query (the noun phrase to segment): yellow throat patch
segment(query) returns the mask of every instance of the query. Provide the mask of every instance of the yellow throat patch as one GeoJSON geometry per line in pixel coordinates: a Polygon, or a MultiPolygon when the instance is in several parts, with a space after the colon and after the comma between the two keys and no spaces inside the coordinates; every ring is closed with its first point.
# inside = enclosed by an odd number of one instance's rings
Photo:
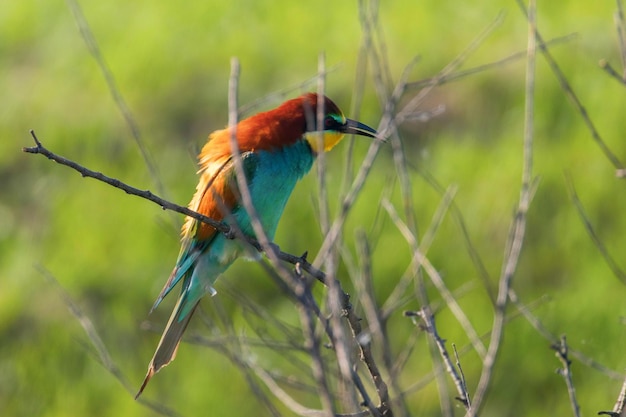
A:
{"type": "Polygon", "coordinates": [[[319,153],[320,147],[320,134],[321,136],[321,140],[323,143],[323,148],[325,152],[329,151],[343,139],[345,133],[330,131],[317,131],[313,132],[306,132],[303,137],[308,141],[312,149],[316,154],[319,153]]]}

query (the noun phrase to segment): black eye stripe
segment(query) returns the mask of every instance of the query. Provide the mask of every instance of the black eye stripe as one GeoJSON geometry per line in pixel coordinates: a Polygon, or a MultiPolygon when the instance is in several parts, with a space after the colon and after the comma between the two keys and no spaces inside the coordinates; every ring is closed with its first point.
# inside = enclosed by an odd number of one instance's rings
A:
{"type": "MultiPolygon", "coordinates": [[[[341,120],[338,120],[338,116],[335,116],[327,114],[324,118],[322,122],[321,130],[341,131],[344,124],[341,120]]],[[[317,130],[316,124],[317,124],[315,119],[314,123],[311,127],[309,123],[313,120],[306,120],[305,127],[305,131],[310,132],[317,130]]]]}

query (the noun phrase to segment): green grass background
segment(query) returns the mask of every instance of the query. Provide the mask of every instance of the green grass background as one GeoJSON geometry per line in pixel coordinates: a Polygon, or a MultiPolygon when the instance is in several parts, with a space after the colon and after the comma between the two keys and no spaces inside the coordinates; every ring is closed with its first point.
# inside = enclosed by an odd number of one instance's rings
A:
{"type": "MultiPolygon", "coordinates": [[[[170,215],[152,204],[80,176],[41,157],[21,153],[20,148],[33,145],[27,130],[35,129],[43,143],[53,151],[136,186],[155,190],[155,185],[64,1],[7,1],[0,12],[0,338],[0,414],[8,416],[149,416],[155,413],[141,405],[95,360],[87,337],[58,294],[34,266],[44,265],[89,317],[117,365],[138,388],[159,336],[140,329],[178,254],[178,215],[170,215]]],[[[241,62],[240,101],[245,104],[315,75],[319,52],[325,52],[328,67],[337,67],[328,77],[327,92],[347,113],[350,109],[361,36],[356,2],[301,2],[281,1],[101,2],[81,1],[86,18],[155,161],[168,198],[185,205],[196,187],[194,154],[209,133],[227,123],[227,89],[230,57],[237,56],[241,62]]],[[[527,238],[514,286],[525,303],[543,300],[534,312],[553,334],[567,334],[571,346],[618,373],[626,367],[625,348],[626,287],[614,277],[587,235],[567,192],[563,172],[569,172],[596,231],[622,268],[626,268],[626,182],[614,178],[614,169],[594,142],[542,58],[537,59],[534,173],[540,180],[529,214],[527,238]]],[[[407,158],[413,166],[428,170],[443,186],[458,185],[455,203],[461,208],[473,241],[495,283],[500,272],[506,238],[519,191],[522,153],[525,63],[521,61],[436,88],[422,107],[425,111],[444,103],[447,112],[428,123],[410,122],[402,126],[407,158]]],[[[397,80],[406,64],[417,54],[422,57],[410,76],[413,81],[435,75],[502,11],[504,21],[462,68],[495,60],[526,48],[527,25],[515,2],[395,1],[381,2],[380,11],[391,75],[397,80]]],[[[538,25],[546,39],[575,32],[577,37],[552,51],[607,144],[621,160],[626,160],[626,90],[596,65],[603,57],[620,69],[616,32],[613,25],[614,2],[538,2],[538,25]]],[[[508,325],[484,416],[571,415],[563,380],[553,372],[559,365],[548,345],[523,319],[516,319],[508,325]]],[[[237,369],[214,351],[185,344],[174,364],[154,378],[144,395],[186,415],[264,415],[237,369]]],[[[452,290],[472,284],[459,300],[481,335],[491,327],[491,309],[453,217],[447,215],[428,256],[452,290]]],[[[316,252],[321,240],[314,222],[315,175],[311,175],[298,186],[279,227],[275,242],[290,253],[316,252]]],[[[410,255],[405,241],[388,219],[372,254],[376,289],[382,301],[404,272],[410,255]]],[[[352,249],[355,229],[370,227],[393,169],[391,150],[384,148],[346,226],[345,240],[352,249]]],[[[584,415],[612,407],[622,383],[574,360],[574,379],[584,415]]],[[[258,266],[239,263],[224,278],[276,314],[293,314],[293,309],[258,266]]],[[[412,169],[416,214],[422,231],[426,229],[441,197],[412,169]]],[[[407,396],[415,415],[439,415],[439,403],[433,386],[407,396]]],[[[328,157],[331,202],[338,198],[347,144],[342,145],[328,157]]],[[[461,346],[468,340],[445,309],[437,317],[442,337],[461,346]]],[[[370,77],[360,120],[374,125],[381,113],[370,77]]],[[[418,357],[428,355],[423,343],[400,382],[407,387],[430,369],[418,357]]],[[[399,344],[415,327],[399,312],[390,319],[392,342],[399,344]]],[[[236,299],[222,281],[217,287],[221,303],[244,329],[236,299]]],[[[481,369],[474,354],[463,357],[471,393],[481,369]]],[[[149,318],[157,327],[165,324],[173,299],[149,318]]],[[[362,157],[368,145],[363,139],[355,143],[357,157],[362,157]]],[[[391,201],[400,203],[396,188],[391,201]]]]}

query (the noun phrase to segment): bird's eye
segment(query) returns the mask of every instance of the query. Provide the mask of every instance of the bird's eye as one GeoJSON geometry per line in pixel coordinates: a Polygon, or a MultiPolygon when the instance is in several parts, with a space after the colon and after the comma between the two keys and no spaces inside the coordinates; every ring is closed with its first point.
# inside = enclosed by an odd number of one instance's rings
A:
{"type": "Polygon", "coordinates": [[[334,118],[331,116],[326,116],[324,120],[324,128],[325,130],[329,130],[337,128],[338,123],[335,118],[334,118]]]}

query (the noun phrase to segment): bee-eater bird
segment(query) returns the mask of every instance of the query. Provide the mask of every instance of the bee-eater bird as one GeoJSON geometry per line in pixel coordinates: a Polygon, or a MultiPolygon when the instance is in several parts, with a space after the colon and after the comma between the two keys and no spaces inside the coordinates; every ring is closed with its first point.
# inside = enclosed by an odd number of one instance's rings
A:
{"type": "MultiPolygon", "coordinates": [[[[375,130],[359,122],[346,118],[336,104],[327,97],[308,92],[297,98],[289,100],[273,110],[257,114],[239,122],[236,127],[236,138],[252,203],[268,239],[272,239],[286,203],[297,181],[310,170],[321,143],[324,151],[329,151],[348,133],[376,138],[375,130]],[[323,126],[317,126],[318,106],[323,106],[323,126]]],[[[230,239],[206,223],[187,217],[182,229],[181,248],[176,265],[154,305],[153,310],[181,279],[182,290],[151,361],[144,381],[136,397],[140,395],[153,375],[173,360],[184,332],[201,298],[206,294],[215,295],[214,281],[246,250],[241,241],[230,239]]],[[[213,132],[199,155],[200,181],[188,208],[215,220],[233,224],[246,236],[255,237],[250,216],[241,201],[231,147],[231,129],[227,128],[213,132]]]]}

